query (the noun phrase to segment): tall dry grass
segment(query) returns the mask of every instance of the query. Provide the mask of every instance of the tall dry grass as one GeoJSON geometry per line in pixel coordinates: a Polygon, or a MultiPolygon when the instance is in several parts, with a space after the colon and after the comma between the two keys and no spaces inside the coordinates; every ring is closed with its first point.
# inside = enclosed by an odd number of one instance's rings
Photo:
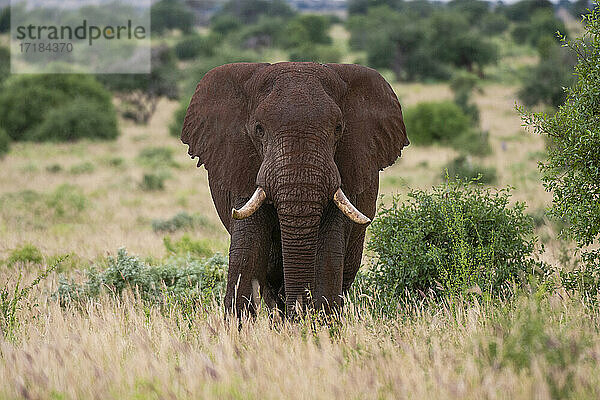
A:
{"type": "Polygon", "coordinates": [[[196,309],[174,305],[161,309],[138,302],[130,292],[121,300],[105,297],[87,304],[82,310],[64,309],[48,297],[55,285],[48,284],[29,293],[29,306],[22,309],[14,339],[0,338],[0,398],[59,399],[121,399],[125,398],[214,399],[256,398],[277,399],[329,399],[336,398],[381,399],[387,398],[506,399],[600,398],[600,312],[564,294],[545,297],[525,296],[513,303],[465,305],[459,300],[436,305],[410,302],[400,305],[397,316],[384,317],[372,312],[373,300],[362,297],[347,306],[340,318],[324,323],[309,319],[295,323],[272,321],[264,311],[254,320],[244,322],[239,330],[236,321],[225,321],[220,308],[196,309]]]}

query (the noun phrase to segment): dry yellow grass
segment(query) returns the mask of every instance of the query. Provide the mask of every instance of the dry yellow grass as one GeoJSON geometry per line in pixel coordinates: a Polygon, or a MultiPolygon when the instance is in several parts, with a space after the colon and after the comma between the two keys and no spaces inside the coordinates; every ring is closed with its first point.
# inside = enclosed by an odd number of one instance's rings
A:
{"type": "MultiPolygon", "coordinates": [[[[175,307],[162,311],[137,303],[130,294],[121,301],[105,299],[87,305],[84,311],[63,310],[53,301],[43,301],[39,307],[24,311],[20,316],[22,322],[15,341],[0,339],[0,399],[53,399],[323,399],[342,398],[365,399],[536,399],[565,398],[593,399],[600,397],[600,343],[598,310],[590,313],[578,301],[556,295],[540,303],[524,299],[515,306],[425,307],[414,305],[394,319],[374,319],[363,306],[350,305],[336,323],[326,325],[307,322],[272,324],[267,316],[261,315],[238,331],[236,323],[225,322],[220,311],[183,311],[175,307]]],[[[36,290],[31,299],[45,299],[44,291],[36,290]]]]}

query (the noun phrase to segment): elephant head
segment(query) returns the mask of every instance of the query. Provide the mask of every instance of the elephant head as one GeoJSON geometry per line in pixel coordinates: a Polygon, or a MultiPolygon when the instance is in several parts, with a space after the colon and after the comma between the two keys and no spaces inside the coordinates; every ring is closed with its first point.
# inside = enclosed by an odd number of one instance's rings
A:
{"type": "MultiPolygon", "coordinates": [[[[389,84],[374,70],[356,65],[301,63],[238,63],[217,67],[205,75],[198,85],[186,114],[181,139],[189,148],[189,154],[207,169],[211,186],[227,192],[231,198],[250,199],[242,207],[220,217],[227,228],[237,220],[249,217],[265,202],[271,203],[276,210],[281,234],[286,305],[307,301],[306,290],[315,286],[315,264],[319,232],[325,207],[332,202],[354,223],[367,224],[373,216],[374,209],[366,216],[348,200],[377,182],[379,171],[395,162],[403,147],[409,144],[399,103],[389,84]]],[[[340,295],[324,293],[324,297],[340,295]]]]}

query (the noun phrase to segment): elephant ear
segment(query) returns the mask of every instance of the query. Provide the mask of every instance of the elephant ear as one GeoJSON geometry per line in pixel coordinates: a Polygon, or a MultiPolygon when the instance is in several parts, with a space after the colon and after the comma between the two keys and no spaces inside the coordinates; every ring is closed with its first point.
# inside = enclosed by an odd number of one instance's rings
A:
{"type": "Polygon", "coordinates": [[[198,166],[204,165],[211,181],[211,186],[241,196],[251,196],[255,189],[257,175],[260,165],[260,160],[250,139],[245,132],[245,127],[249,114],[248,96],[244,89],[244,84],[260,69],[269,64],[247,63],[236,63],[217,67],[208,72],[199,83],[188,107],[183,126],[181,140],[189,146],[188,154],[193,158],[198,156],[198,166]]]}
{"type": "Polygon", "coordinates": [[[347,85],[347,91],[340,101],[345,124],[345,129],[336,151],[335,160],[339,170],[344,191],[349,194],[359,194],[368,188],[374,182],[379,171],[393,164],[400,155],[403,148],[409,144],[404,123],[400,104],[392,88],[378,72],[370,68],[351,64],[327,64],[328,68],[333,68],[347,85]]]}

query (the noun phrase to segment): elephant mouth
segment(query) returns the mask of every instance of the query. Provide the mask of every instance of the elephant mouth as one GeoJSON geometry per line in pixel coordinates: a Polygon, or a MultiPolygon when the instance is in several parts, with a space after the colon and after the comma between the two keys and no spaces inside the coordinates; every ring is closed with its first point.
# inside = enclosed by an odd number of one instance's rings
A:
{"type": "MultiPolygon", "coordinates": [[[[357,209],[350,201],[340,187],[334,194],[332,200],[344,215],[357,224],[367,224],[371,222],[371,220],[357,209]]],[[[232,208],[232,217],[237,220],[241,220],[249,217],[255,213],[265,201],[267,197],[264,189],[258,186],[253,194],[243,207],[239,209],[232,208]]]]}

